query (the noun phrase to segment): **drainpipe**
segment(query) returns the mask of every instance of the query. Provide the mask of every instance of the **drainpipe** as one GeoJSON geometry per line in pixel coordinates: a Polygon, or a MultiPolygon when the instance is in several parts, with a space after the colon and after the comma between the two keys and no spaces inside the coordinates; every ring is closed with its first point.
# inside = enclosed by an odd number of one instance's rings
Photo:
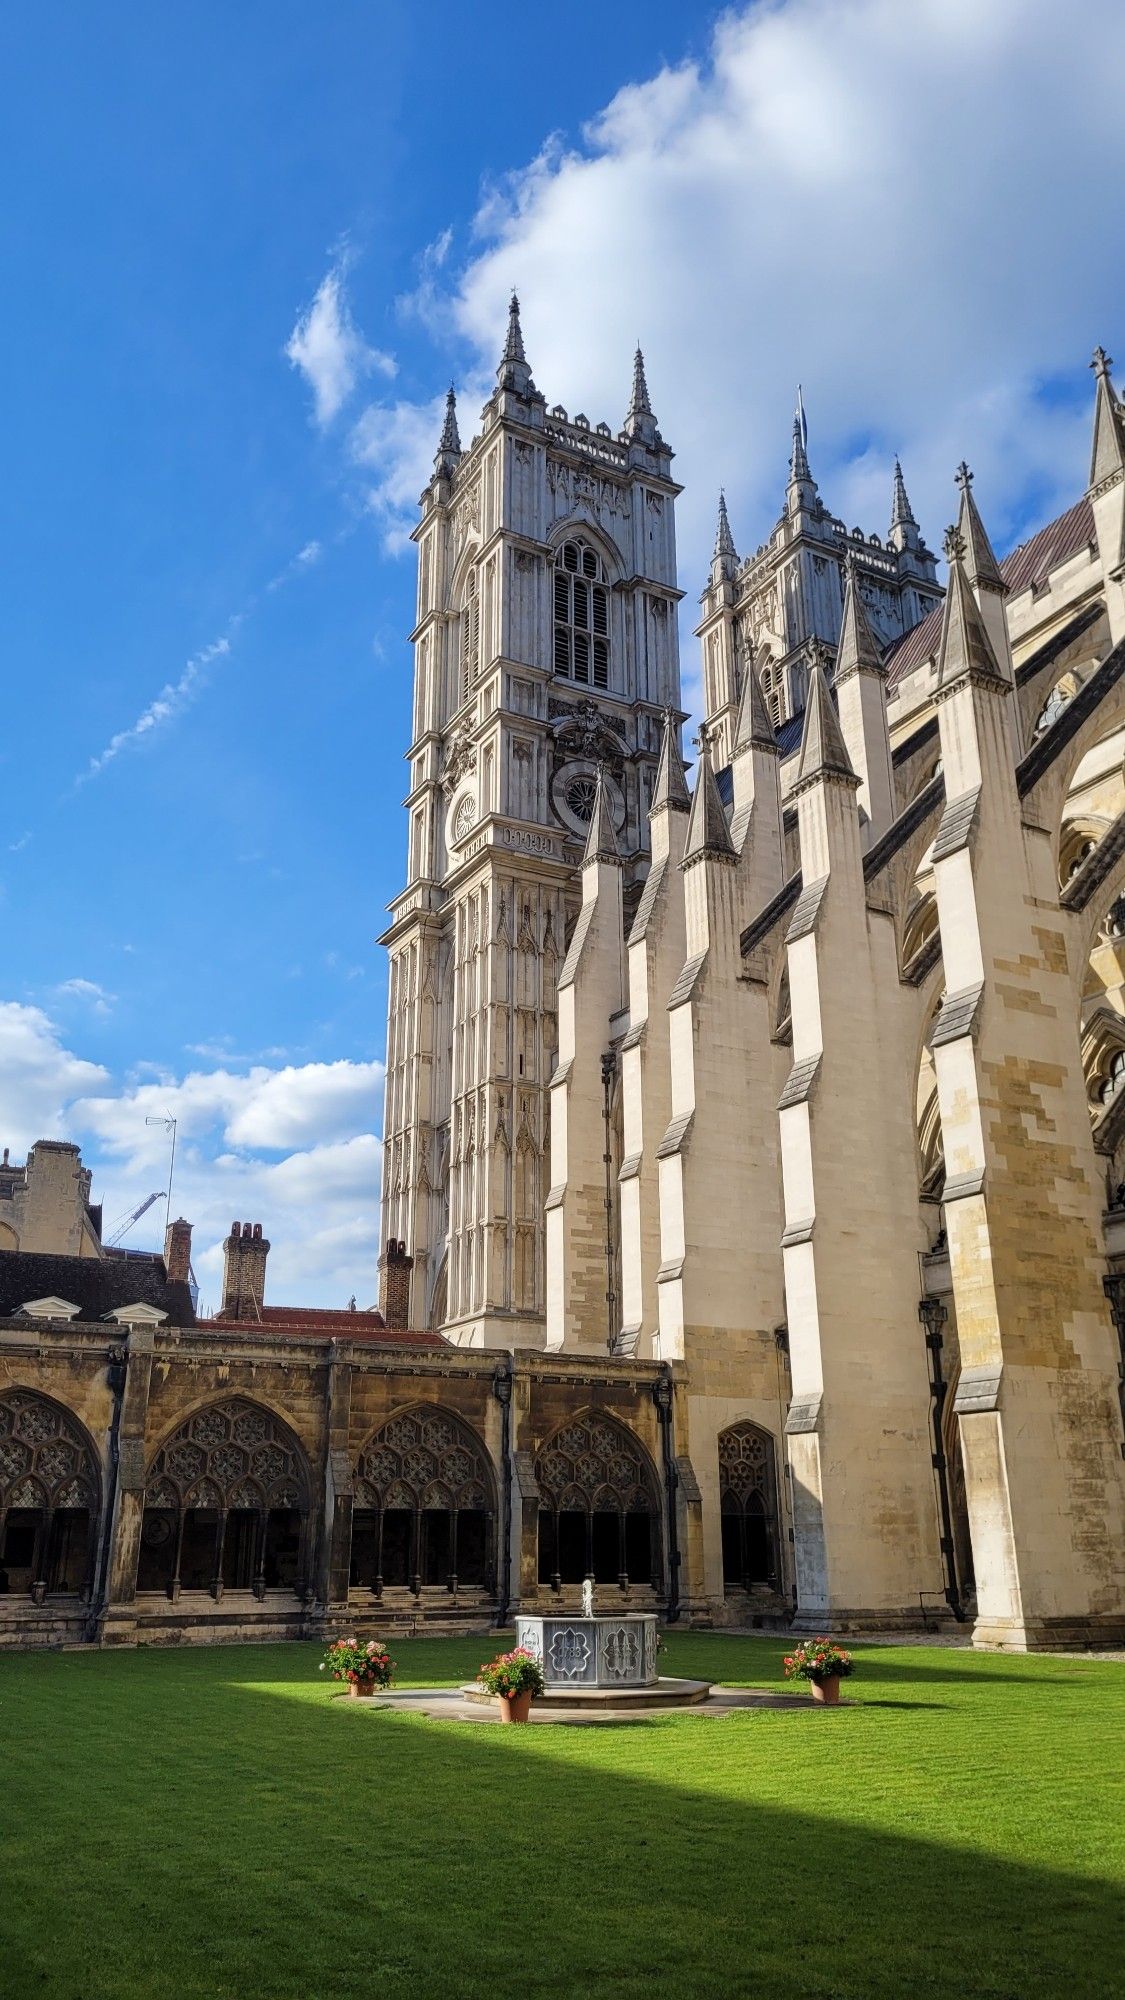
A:
{"type": "Polygon", "coordinates": [[[673,1407],[674,1385],[670,1365],[666,1362],[661,1365],[660,1374],[651,1391],[660,1425],[667,1519],[669,1583],[666,1622],[672,1624],[678,1621],[680,1614],[679,1572],[681,1560],[678,1541],[676,1498],[678,1479],[675,1462],[673,1426],[673,1407]]]}
{"type": "Polygon", "coordinates": [[[120,1453],[120,1430],[127,1373],[127,1347],[115,1346],[109,1349],[107,1380],[114,1398],[109,1443],[110,1466],[105,1499],[99,1551],[86,1628],[87,1643],[93,1643],[97,1637],[99,1624],[106,1605],[120,1453]]]}
{"type": "Polygon", "coordinates": [[[918,1316],[925,1329],[925,1340],[929,1358],[932,1432],[933,1440],[932,1463],[935,1471],[941,1528],[940,1545],[945,1583],[945,1597],[957,1622],[964,1622],[965,1616],[957,1577],[954,1537],[947,1462],[945,1453],[942,1421],[948,1386],[944,1378],[942,1362],[943,1339],[941,1330],[947,1319],[947,1312],[939,1297],[926,1293],[918,1304],[918,1316]]]}
{"type": "Polygon", "coordinates": [[[512,1373],[510,1361],[505,1358],[497,1367],[493,1380],[493,1393],[501,1407],[502,1507],[500,1541],[497,1566],[498,1626],[503,1627],[507,1622],[510,1600],[511,1533],[512,1519],[511,1405],[512,1393],[512,1373]]]}

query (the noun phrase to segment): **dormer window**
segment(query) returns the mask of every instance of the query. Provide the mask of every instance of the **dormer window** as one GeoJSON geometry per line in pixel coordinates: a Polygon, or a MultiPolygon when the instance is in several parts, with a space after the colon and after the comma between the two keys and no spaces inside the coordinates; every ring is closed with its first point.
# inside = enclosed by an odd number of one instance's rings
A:
{"type": "Polygon", "coordinates": [[[595,550],[580,541],[567,541],[557,554],[554,571],[554,622],[553,661],[555,673],[579,683],[604,689],[608,687],[608,593],[603,565],[595,550]]]}

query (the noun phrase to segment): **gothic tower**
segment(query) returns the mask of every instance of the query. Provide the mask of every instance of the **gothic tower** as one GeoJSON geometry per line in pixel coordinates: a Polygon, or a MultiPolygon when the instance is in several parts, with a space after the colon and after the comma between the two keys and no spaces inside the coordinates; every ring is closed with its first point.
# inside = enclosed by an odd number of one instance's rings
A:
{"type": "Polygon", "coordinates": [[[410,1322],[469,1346],[542,1345],[545,1338],[544,1210],[549,1190],[549,1087],[558,1057],[557,985],[581,899],[580,870],[596,796],[603,791],[623,868],[624,910],[632,911],[648,865],[649,813],[665,708],[680,709],[672,454],[656,427],[639,350],[623,429],[548,407],[531,377],[514,296],[495,390],[483,409],[479,434],[462,449],[452,389],[431,479],[420,501],[413,721],[409,760],[407,881],[382,940],[390,952],[382,1233],[412,1256],[410,1322]]]}

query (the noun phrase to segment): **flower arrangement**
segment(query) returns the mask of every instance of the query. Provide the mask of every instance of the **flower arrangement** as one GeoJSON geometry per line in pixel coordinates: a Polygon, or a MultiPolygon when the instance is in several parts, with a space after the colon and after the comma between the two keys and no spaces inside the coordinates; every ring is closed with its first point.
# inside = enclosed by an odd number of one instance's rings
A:
{"type": "Polygon", "coordinates": [[[510,1699],[526,1693],[538,1698],[544,1693],[545,1685],[541,1666],[537,1658],[527,1648],[518,1647],[480,1666],[477,1678],[479,1685],[491,1694],[510,1699]]]}
{"type": "Polygon", "coordinates": [[[803,1679],[818,1685],[831,1678],[847,1678],[855,1670],[851,1654],[837,1646],[827,1636],[801,1642],[783,1661],[785,1678],[790,1680],[803,1679]]]}
{"type": "Polygon", "coordinates": [[[386,1687],[390,1684],[395,1664],[384,1645],[375,1639],[363,1643],[351,1637],[334,1640],[327,1648],[319,1670],[330,1674],[333,1679],[357,1685],[386,1687]]]}

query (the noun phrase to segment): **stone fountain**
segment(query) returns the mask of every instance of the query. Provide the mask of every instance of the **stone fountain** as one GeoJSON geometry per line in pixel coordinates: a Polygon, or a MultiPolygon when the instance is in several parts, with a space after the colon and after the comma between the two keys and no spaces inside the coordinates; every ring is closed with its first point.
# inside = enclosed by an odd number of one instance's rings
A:
{"type": "Polygon", "coordinates": [[[546,1701],[551,1702],[569,1694],[623,1692],[659,1688],[657,1615],[649,1612],[619,1612],[609,1616],[595,1613],[593,1584],[589,1578],[583,1585],[581,1616],[519,1616],[516,1622],[516,1644],[535,1654],[544,1672],[546,1701]]]}

